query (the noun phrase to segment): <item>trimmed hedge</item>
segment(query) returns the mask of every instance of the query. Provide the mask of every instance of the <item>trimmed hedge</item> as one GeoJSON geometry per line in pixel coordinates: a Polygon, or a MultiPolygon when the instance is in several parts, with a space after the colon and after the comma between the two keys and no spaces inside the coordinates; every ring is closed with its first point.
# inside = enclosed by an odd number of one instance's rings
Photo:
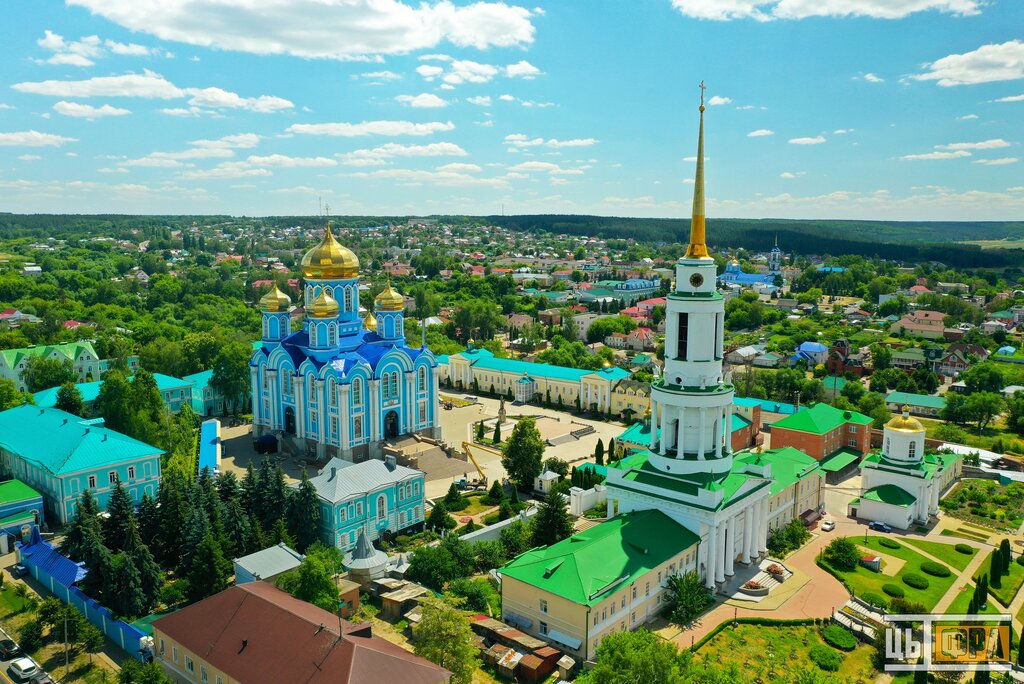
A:
{"type": "Polygon", "coordinates": [[[973,555],[975,551],[974,548],[966,544],[961,543],[957,543],[954,547],[956,551],[962,554],[967,555],[973,555]]]}
{"type": "Polygon", "coordinates": [[[844,628],[836,624],[830,624],[823,630],[822,637],[828,644],[840,650],[847,651],[852,651],[857,647],[858,643],[856,637],[850,632],[844,628]]]}
{"type": "Polygon", "coordinates": [[[902,546],[897,542],[893,540],[888,538],[883,537],[879,539],[879,544],[884,547],[892,549],[898,549],[902,546]]]}
{"type": "Polygon", "coordinates": [[[820,644],[812,647],[809,652],[810,659],[821,669],[825,671],[832,672],[838,671],[842,664],[843,660],[843,656],[832,648],[820,644]]]}
{"type": "Polygon", "coordinates": [[[896,598],[902,598],[905,596],[905,592],[901,586],[891,583],[887,583],[882,586],[883,592],[889,596],[896,598]]]}
{"type": "MultiPolygon", "coordinates": [[[[889,601],[884,597],[873,592],[866,592],[858,598],[871,605],[885,609],[888,609],[889,605],[889,601]]],[[[896,585],[885,585],[888,586],[894,586],[902,592],[902,589],[896,585]]]]}
{"type": "Polygon", "coordinates": [[[921,571],[929,575],[936,577],[946,577],[950,576],[951,572],[945,565],[932,561],[925,561],[920,564],[921,571]]]}
{"type": "Polygon", "coordinates": [[[1024,566],[1024,555],[1020,555],[1022,556],[1018,556],[1015,560],[1016,563],[1022,566],[1024,566]]]}
{"type": "Polygon", "coordinates": [[[900,577],[904,583],[913,588],[921,590],[927,589],[931,583],[923,576],[916,573],[906,573],[900,576],[900,577]]]}

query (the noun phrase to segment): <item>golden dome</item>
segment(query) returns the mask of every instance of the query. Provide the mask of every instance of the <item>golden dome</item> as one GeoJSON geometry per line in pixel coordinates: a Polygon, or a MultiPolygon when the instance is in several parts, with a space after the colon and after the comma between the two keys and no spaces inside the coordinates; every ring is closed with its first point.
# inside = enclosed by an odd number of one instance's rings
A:
{"type": "Polygon", "coordinates": [[[730,265],[734,265],[738,266],[739,265],[739,261],[737,259],[733,258],[730,262],[730,265]]]}
{"type": "Polygon", "coordinates": [[[310,310],[311,315],[316,318],[324,318],[335,317],[338,315],[340,308],[338,303],[326,290],[322,290],[320,294],[315,300],[310,310]]]}
{"type": "Polygon", "coordinates": [[[342,245],[335,239],[328,224],[325,234],[319,244],[305,254],[301,262],[301,269],[303,276],[307,279],[349,279],[358,277],[359,267],[359,260],[355,253],[342,245]]]}
{"type": "Polygon", "coordinates": [[[365,329],[371,331],[377,331],[377,320],[372,312],[367,312],[363,320],[363,324],[365,329]]]}
{"type": "Polygon", "coordinates": [[[885,424],[885,428],[905,432],[925,432],[925,428],[920,421],[914,418],[909,415],[909,405],[904,405],[901,415],[895,416],[885,424]]]}
{"type": "Polygon", "coordinates": [[[291,300],[289,296],[280,290],[276,284],[259,300],[259,307],[265,312],[277,313],[288,311],[291,305],[291,300]]]}
{"type": "Polygon", "coordinates": [[[401,294],[392,288],[389,281],[384,289],[377,295],[374,301],[374,309],[380,311],[401,311],[404,307],[404,300],[401,294]]]}

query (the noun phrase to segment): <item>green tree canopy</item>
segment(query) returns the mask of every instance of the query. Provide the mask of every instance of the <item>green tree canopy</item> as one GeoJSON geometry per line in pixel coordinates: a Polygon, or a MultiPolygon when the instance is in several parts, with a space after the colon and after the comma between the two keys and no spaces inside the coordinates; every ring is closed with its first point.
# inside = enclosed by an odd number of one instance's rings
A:
{"type": "Polygon", "coordinates": [[[545,445],[536,426],[536,420],[532,417],[526,417],[520,419],[516,424],[509,438],[502,446],[502,464],[509,478],[517,487],[525,489],[533,486],[534,479],[541,473],[542,462],[545,445]]]}

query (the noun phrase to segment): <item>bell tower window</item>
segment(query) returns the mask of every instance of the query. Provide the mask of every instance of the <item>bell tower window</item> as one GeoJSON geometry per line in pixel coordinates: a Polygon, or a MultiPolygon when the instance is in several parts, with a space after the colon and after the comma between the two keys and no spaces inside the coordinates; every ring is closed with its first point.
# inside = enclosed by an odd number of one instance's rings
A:
{"type": "Polygon", "coordinates": [[[683,312],[678,314],[677,335],[677,353],[676,358],[679,360],[687,360],[688,327],[689,323],[688,317],[688,313],[683,312]]]}

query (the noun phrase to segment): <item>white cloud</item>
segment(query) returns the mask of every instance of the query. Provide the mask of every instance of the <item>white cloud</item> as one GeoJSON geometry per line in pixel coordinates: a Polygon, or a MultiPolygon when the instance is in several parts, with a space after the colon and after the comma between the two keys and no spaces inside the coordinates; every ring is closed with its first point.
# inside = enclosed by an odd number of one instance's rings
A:
{"type": "Polygon", "coordinates": [[[92,119],[111,116],[123,116],[132,113],[127,109],[114,107],[108,104],[97,107],[85,104],[65,101],[61,100],[53,106],[54,111],[65,116],[92,119]]]}
{"type": "Polygon", "coordinates": [[[492,101],[490,96],[474,96],[466,99],[466,101],[470,103],[475,105],[488,107],[492,105],[492,101]]]}
{"type": "Polygon", "coordinates": [[[525,60],[522,60],[514,64],[507,65],[505,68],[505,74],[509,77],[520,77],[529,80],[534,78],[542,72],[539,69],[525,60]]]}
{"type": "Polygon", "coordinates": [[[469,163],[462,163],[455,162],[436,167],[436,171],[444,171],[464,173],[472,173],[481,172],[482,168],[478,165],[469,163]]]}
{"type": "Polygon", "coordinates": [[[0,110],[12,110],[15,108],[11,105],[3,103],[0,103],[0,110]]]}
{"type": "Polygon", "coordinates": [[[119,163],[118,166],[123,167],[162,168],[175,168],[190,167],[195,165],[190,163],[186,163],[174,158],[153,156],[147,156],[140,158],[127,160],[119,163]]]}
{"type": "Polygon", "coordinates": [[[197,147],[216,148],[251,148],[256,146],[261,139],[260,135],[249,133],[224,136],[224,137],[214,140],[204,139],[190,141],[189,144],[197,147]]]}
{"type": "Polygon", "coordinates": [[[851,129],[837,129],[833,131],[833,134],[837,135],[841,135],[848,134],[854,132],[855,129],[849,128],[851,129]]]}
{"type": "Polygon", "coordinates": [[[77,139],[54,134],[43,133],[33,130],[7,133],[0,133],[0,146],[8,146],[41,147],[46,146],[59,147],[65,143],[70,142],[77,142],[77,139]]]}
{"type": "Polygon", "coordinates": [[[434,65],[421,65],[416,68],[416,72],[426,79],[428,80],[432,80],[444,73],[445,69],[442,67],[434,65]]]}
{"type": "Polygon", "coordinates": [[[876,75],[876,74],[869,72],[862,75],[863,76],[854,77],[855,80],[863,80],[870,83],[884,83],[885,79],[876,75]]]}
{"type": "Polygon", "coordinates": [[[36,41],[39,46],[54,53],[48,59],[37,61],[57,65],[64,65],[86,67],[95,64],[93,60],[103,55],[100,38],[95,35],[83,37],[76,41],[66,41],[61,35],[45,29],[43,38],[36,41]]]}
{"type": "Polygon", "coordinates": [[[971,156],[971,153],[964,150],[958,150],[949,152],[942,152],[938,151],[926,153],[906,155],[899,157],[900,160],[937,160],[952,159],[971,156]]]}
{"type": "Polygon", "coordinates": [[[973,51],[961,54],[952,54],[925,65],[930,71],[912,76],[917,80],[935,80],[939,86],[948,87],[1020,79],[1024,78],[1024,43],[1020,40],[1012,40],[1004,43],[984,45],[973,51]]]}
{"type": "Polygon", "coordinates": [[[708,101],[708,106],[719,106],[728,104],[732,102],[732,98],[721,96],[716,95],[711,97],[708,101]]]}
{"type": "Polygon", "coordinates": [[[188,100],[188,104],[197,107],[216,109],[243,109],[259,113],[269,113],[293,108],[294,104],[289,100],[278,97],[265,95],[253,98],[242,97],[236,93],[228,91],[215,87],[205,88],[187,88],[184,92],[192,97],[188,100]]]}
{"type": "Polygon", "coordinates": [[[450,89],[455,86],[467,83],[481,84],[490,82],[500,74],[510,78],[521,78],[529,80],[542,73],[539,69],[525,60],[502,67],[470,60],[455,59],[445,55],[428,55],[419,58],[423,60],[442,61],[446,65],[424,64],[417,67],[415,71],[428,81],[440,79],[443,83],[442,88],[450,89]]]}
{"type": "Polygon", "coordinates": [[[588,147],[600,142],[594,138],[578,138],[562,140],[553,138],[549,139],[545,139],[540,137],[534,138],[530,138],[524,134],[509,134],[504,138],[504,143],[516,148],[535,147],[561,148],[580,147],[588,147]]]}
{"type": "Polygon", "coordinates": [[[456,126],[451,122],[438,122],[416,123],[407,121],[383,120],[357,122],[355,123],[330,123],[308,124],[293,124],[287,128],[287,132],[314,135],[323,135],[343,137],[353,137],[369,135],[398,136],[406,135],[415,136],[423,136],[435,133],[453,130],[456,126]]]}
{"type": "Polygon", "coordinates": [[[1009,96],[1003,97],[990,101],[996,103],[1000,103],[1019,102],[1024,101],[1024,94],[1020,94],[1022,95],[1009,96]]]}
{"type": "Polygon", "coordinates": [[[355,178],[386,179],[394,180],[406,185],[417,185],[428,184],[448,187],[471,186],[505,187],[509,184],[505,178],[483,178],[465,173],[447,170],[384,169],[366,172],[354,172],[346,175],[355,178]]]}
{"type": "Polygon", "coordinates": [[[264,177],[271,176],[272,172],[265,168],[253,168],[245,162],[223,162],[212,168],[188,171],[180,174],[181,178],[188,180],[205,180],[210,179],[217,180],[247,177],[264,177]]]}
{"type": "Polygon", "coordinates": [[[963,142],[941,145],[937,145],[935,149],[962,150],[994,149],[1007,147],[1011,144],[1002,139],[989,139],[989,140],[977,142],[963,142]]]}
{"type": "Polygon", "coordinates": [[[780,178],[785,179],[794,179],[799,177],[805,175],[806,172],[793,172],[785,171],[780,174],[780,178]]]}
{"type": "Polygon", "coordinates": [[[818,16],[836,17],[857,16],[888,19],[898,19],[920,11],[932,10],[959,15],[971,15],[979,13],[980,0],[672,0],[672,6],[686,16],[701,19],[716,20],[753,19],[759,21],[770,21],[774,19],[799,19],[818,16]]]}
{"type": "Polygon", "coordinates": [[[218,112],[211,110],[206,110],[193,106],[186,108],[162,108],[158,110],[161,113],[172,116],[183,117],[190,117],[209,116],[217,118],[221,116],[218,112]]]}
{"type": "Polygon", "coordinates": [[[185,97],[185,92],[167,80],[161,75],[145,69],[143,74],[129,73],[117,76],[96,77],[83,80],[49,80],[37,82],[24,82],[16,83],[11,86],[16,91],[27,93],[60,97],[82,98],[91,97],[133,97],[159,99],[175,99],[185,97]]]}
{"type": "Polygon", "coordinates": [[[957,118],[958,121],[972,120],[979,119],[978,115],[974,114],[969,114],[958,117],[957,118]]]}
{"type": "Polygon", "coordinates": [[[774,135],[774,131],[767,129],[759,129],[752,131],[747,134],[748,137],[762,137],[774,135]]]}
{"type": "Polygon", "coordinates": [[[403,104],[406,104],[414,108],[440,108],[449,105],[448,101],[438,96],[431,93],[422,93],[416,96],[406,95],[395,96],[395,100],[403,104]]]}
{"type": "Polygon", "coordinates": [[[788,142],[791,144],[802,145],[814,145],[821,144],[826,142],[826,138],[820,135],[813,137],[802,137],[790,139],[788,142]]]}
{"type": "Polygon", "coordinates": [[[380,71],[377,71],[358,74],[352,76],[353,79],[363,79],[379,81],[386,81],[399,80],[403,77],[395,72],[387,70],[380,71]]]}
{"type": "Polygon", "coordinates": [[[528,9],[488,0],[457,6],[449,0],[412,5],[396,0],[346,0],[340,3],[321,0],[221,0],[214,4],[201,0],[68,0],[69,4],[85,7],[94,13],[134,31],[146,32],[165,40],[257,54],[286,54],[310,58],[359,59],[368,55],[399,54],[436,46],[445,41],[459,47],[473,47],[478,49],[527,45],[533,42],[535,29],[531,21],[533,13],[528,9]]]}
{"type": "Polygon", "coordinates": [[[509,167],[508,170],[514,172],[545,172],[552,175],[580,175],[584,173],[581,169],[567,169],[562,167],[555,163],[538,161],[528,161],[509,167]]]}
{"type": "MultiPolygon", "coordinates": [[[[134,43],[125,44],[107,39],[103,44],[114,54],[125,56],[146,56],[152,54],[159,54],[160,50],[156,48],[151,48],[134,43]]],[[[163,53],[168,57],[172,53],[163,53]]]]}
{"type": "Polygon", "coordinates": [[[38,155],[28,154],[18,155],[17,159],[24,161],[33,161],[40,160],[42,157],[38,155]]]}
{"type": "Polygon", "coordinates": [[[336,166],[338,162],[333,159],[322,157],[295,157],[279,154],[273,154],[264,156],[249,156],[245,162],[254,166],[275,166],[291,168],[306,167],[319,167],[336,166]]]}
{"type": "Polygon", "coordinates": [[[498,99],[502,101],[511,102],[517,101],[515,97],[509,94],[501,94],[498,99]]]}
{"type": "Polygon", "coordinates": [[[449,156],[463,157],[469,155],[464,149],[455,143],[447,142],[439,142],[422,145],[406,145],[395,143],[387,143],[376,148],[356,150],[352,152],[338,155],[346,165],[361,166],[378,165],[386,163],[382,160],[398,157],[426,157],[449,156]]]}
{"type": "Polygon", "coordinates": [[[1018,162],[1020,158],[1014,157],[1002,157],[1004,158],[988,159],[982,159],[974,160],[974,164],[993,165],[1003,165],[1012,164],[1018,162]]]}

